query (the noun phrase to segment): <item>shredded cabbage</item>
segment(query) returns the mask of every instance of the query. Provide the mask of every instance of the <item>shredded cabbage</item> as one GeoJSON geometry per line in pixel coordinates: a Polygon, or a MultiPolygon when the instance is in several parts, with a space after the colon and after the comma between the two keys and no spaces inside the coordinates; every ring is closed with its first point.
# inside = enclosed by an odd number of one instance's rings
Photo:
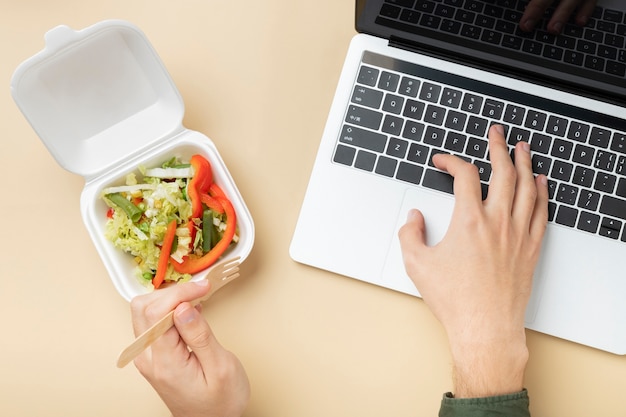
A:
{"type": "MultiPolygon", "coordinates": [[[[151,285],[151,280],[156,270],[160,253],[160,249],[168,224],[172,219],[176,219],[178,224],[176,249],[171,256],[179,262],[193,250],[189,229],[184,226],[190,219],[192,211],[191,205],[186,198],[186,188],[189,178],[164,179],[146,176],[142,179],[143,183],[138,183],[136,178],[134,174],[126,177],[126,186],[112,187],[103,190],[103,199],[112,210],[105,227],[105,236],[114,246],[135,257],[137,265],[135,274],[145,285],[151,285]],[[137,224],[133,223],[124,210],[117,206],[108,199],[106,195],[114,192],[121,193],[143,210],[143,216],[137,224]]],[[[177,272],[170,266],[166,275],[166,281],[186,281],[192,277],[188,274],[181,274],[177,272]]]]}

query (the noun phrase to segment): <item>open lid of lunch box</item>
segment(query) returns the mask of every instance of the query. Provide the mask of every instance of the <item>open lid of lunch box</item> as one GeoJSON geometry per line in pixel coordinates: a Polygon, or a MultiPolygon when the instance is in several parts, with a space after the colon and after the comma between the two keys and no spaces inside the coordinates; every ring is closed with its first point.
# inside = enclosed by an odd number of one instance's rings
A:
{"type": "Polygon", "coordinates": [[[118,20],[107,20],[79,31],[61,25],[46,33],[44,49],[21,64],[14,73],[11,82],[12,95],[20,109],[59,164],[69,171],[87,177],[94,176],[182,129],[184,106],[182,99],[163,64],[143,33],[134,25],[118,20]]]}

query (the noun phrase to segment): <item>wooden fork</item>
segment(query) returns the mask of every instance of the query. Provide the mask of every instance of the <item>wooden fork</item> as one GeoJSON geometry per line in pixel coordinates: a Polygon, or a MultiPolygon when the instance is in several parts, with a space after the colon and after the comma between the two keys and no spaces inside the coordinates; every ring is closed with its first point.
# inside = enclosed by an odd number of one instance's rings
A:
{"type": "MultiPolygon", "coordinates": [[[[169,329],[173,326],[174,322],[173,317],[174,312],[173,310],[135,339],[135,341],[122,351],[118,357],[117,368],[123,368],[133,360],[169,329]]],[[[235,279],[239,276],[239,261],[240,257],[235,257],[214,266],[208,274],[207,278],[210,283],[210,289],[207,295],[201,298],[191,301],[194,306],[208,299],[221,288],[235,279]]]]}

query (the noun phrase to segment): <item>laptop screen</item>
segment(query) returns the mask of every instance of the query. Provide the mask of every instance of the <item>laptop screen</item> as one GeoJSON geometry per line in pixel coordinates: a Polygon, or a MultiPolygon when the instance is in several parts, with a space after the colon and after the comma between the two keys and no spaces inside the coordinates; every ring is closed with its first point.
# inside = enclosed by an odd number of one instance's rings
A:
{"type": "Polygon", "coordinates": [[[395,46],[498,72],[528,81],[622,105],[626,103],[626,13],[616,7],[626,8],[626,4],[599,2],[585,27],[578,26],[573,18],[565,25],[561,34],[555,36],[546,29],[553,8],[548,10],[533,32],[523,32],[518,25],[529,0],[439,0],[356,0],[356,27],[357,31],[388,39],[395,46]]]}

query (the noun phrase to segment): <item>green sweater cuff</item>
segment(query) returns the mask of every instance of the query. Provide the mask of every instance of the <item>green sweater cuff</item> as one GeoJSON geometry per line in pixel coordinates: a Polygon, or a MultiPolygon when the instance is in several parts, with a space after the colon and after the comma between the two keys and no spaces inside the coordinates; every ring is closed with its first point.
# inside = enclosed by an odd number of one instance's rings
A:
{"type": "Polygon", "coordinates": [[[440,407],[439,417],[530,417],[529,406],[529,399],[527,391],[525,389],[517,393],[490,397],[455,399],[451,393],[444,394],[440,407]]]}

